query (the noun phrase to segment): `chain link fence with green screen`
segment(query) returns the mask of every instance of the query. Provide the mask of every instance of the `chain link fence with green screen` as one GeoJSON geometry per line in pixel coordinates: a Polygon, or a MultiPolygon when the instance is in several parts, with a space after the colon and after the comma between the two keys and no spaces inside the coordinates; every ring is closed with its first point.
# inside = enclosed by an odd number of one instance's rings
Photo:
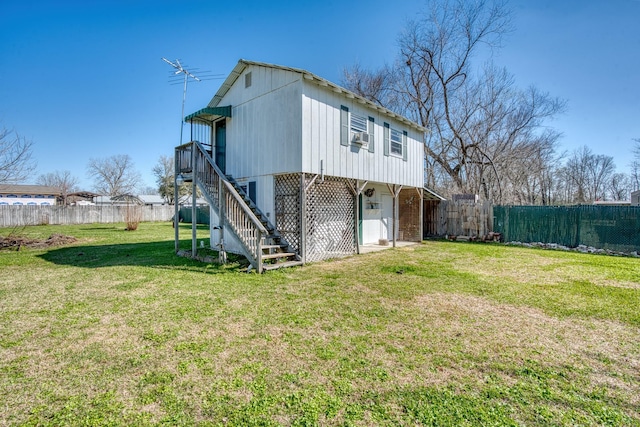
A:
{"type": "Polygon", "coordinates": [[[624,252],[640,251],[640,206],[613,206],[579,205],[577,206],[494,206],[494,231],[502,233],[504,242],[516,241],[532,243],[536,242],[553,243],[570,247],[576,247],[580,245],[590,246],[601,249],[607,249],[624,252]]]}

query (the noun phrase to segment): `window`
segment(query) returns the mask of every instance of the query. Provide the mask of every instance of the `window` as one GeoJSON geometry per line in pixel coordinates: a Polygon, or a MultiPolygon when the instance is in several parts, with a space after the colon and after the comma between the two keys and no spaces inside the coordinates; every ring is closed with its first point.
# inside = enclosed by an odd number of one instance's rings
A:
{"type": "Polygon", "coordinates": [[[251,86],[252,82],[252,74],[253,73],[249,72],[245,74],[245,88],[249,88],[251,86]]]}
{"type": "Polygon", "coordinates": [[[351,116],[350,124],[350,128],[352,132],[367,132],[368,121],[366,117],[357,115],[352,113],[351,116]]]}
{"type": "Polygon", "coordinates": [[[375,149],[374,135],[375,131],[375,123],[374,119],[375,118],[352,113],[349,112],[349,108],[345,106],[341,106],[340,115],[340,144],[344,146],[349,146],[353,141],[354,133],[367,133],[368,135],[367,144],[362,144],[368,147],[368,151],[373,153],[375,149]]]}
{"type": "Polygon", "coordinates": [[[389,123],[385,122],[383,130],[384,132],[383,143],[384,155],[387,156],[392,155],[397,157],[401,157],[404,161],[407,161],[407,141],[408,133],[405,131],[400,131],[390,126],[389,123]]]}
{"type": "Polygon", "coordinates": [[[349,146],[349,109],[345,106],[341,106],[340,117],[340,144],[344,146],[349,146]]]}
{"type": "Polygon", "coordinates": [[[392,128],[390,130],[390,150],[391,154],[402,156],[403,154],[402,132],[392,128]]]}

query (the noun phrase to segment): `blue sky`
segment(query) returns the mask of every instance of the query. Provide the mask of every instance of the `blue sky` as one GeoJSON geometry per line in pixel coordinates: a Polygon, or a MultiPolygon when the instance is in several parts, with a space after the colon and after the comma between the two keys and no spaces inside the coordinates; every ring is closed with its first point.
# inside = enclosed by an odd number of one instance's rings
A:
{"type": "MultiPolygon", "coordinates": [[[[92,189],[86,174],[88,159],[129,153],[147,186],[155,186],[151,170],[161,155],[170,155],[179,141],[183,86],[169,84],[170,67],[161,58],[180,59],[186,66],[227,76],[240,58],[306,69],[339,84],[343,68],[358,62],[365,67],[376,67],[394,60],[397,49],[397,37],[406,21],[425,9],[425,0],[389,0],[261,1],[224,2],[204,1],[36,1],[3,3],[0,19],[0,126],[11,128],[35,142],[34,154],[39,166],[32,180],[42,173],[67,170],[80,179],[82,189],[92,189]]],[[[640,0],[511,0],[515,31],[509,35],[495,61],[513,73],[519,86],[534,85],[568,101],[568,112],[549,124],[563,133],[562,148],[569,151],[586,144],[596,153],[613,156],[619,171],[627,171],[633,139],[640,135],[640,0]]],[[[221,84],[221,79],[188,84],[185,115],[205,106],[221,84]]]]}

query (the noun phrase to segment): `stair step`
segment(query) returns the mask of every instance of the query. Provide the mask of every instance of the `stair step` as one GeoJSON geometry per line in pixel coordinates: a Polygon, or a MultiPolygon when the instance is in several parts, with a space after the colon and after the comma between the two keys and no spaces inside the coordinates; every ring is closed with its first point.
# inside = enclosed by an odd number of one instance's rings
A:
{"type": "Polygon", "coordinates": [[[286,248],[287,245],[279,245],[275,244],[277,245],[262,245],[262,248],[263,250],[268,249],[270,250],[271,249],[286,248]]]}
{"type": "Polygon", "coordinates": [[[303,265],[302,261],[290,261],[281,263],[273,264],[263,264],[263,270],[266,271],[297,266],[301,266],[303,265]]]}
{"type": "Polygon", "coordinates": [[[275,252],[277,253],[266,254],[262,255],[262,258],[265,259],[284,258],[291,256],[295,256],[297,254],[290,252],[275,252]]]}
{"type": "MultiPolygon", "coordinates": [[[[266,262],[262,264],[264,271],[296,266],[303,265],[296,253],[287,251],[291,250],[288,244],[282,244],[279,242],[286,241],[270,221],[269,217],[265,216],[258,206],[249,198],[247,193],[240,186],[231,174],[220,175],[220,178],[229,182],[241,197],[238,201],[255,214],[255,217],[260,221],[267,231],[266,236],[262,236],[264,242],[269,244],[263,244],[261,258],[266,262]]],[[[200,182],[199,185],[203,186],[204,190],[214,203],[219,202],[218,185],[212,185],[212,182],[200,182]]],[[[251,227],[248,229],[241,229],[234,232],[239,239],[243,241],[243,233],[251,234],[255,232],[255,228],[251,227]]],[[[194,174],[196,179],[204,180],[204,177],[199,174],[194,174]]],[[[217,174],[214,170],[213,176],[217,174]]]]}

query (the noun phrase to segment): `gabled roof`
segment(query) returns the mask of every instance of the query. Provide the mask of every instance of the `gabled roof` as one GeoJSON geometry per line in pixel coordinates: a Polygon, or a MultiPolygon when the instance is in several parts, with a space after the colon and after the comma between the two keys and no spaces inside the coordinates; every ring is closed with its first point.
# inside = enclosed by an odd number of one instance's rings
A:
{"type": "Polygon", "coordinates": [[[0,184],[0,193],[5,194],[27,194],[31,195],[35,194],[44,195],[53,195],[57,196],[61,194],[60,190],[58,188],[46,186],[38,185],[24,185],[4,184],[0,184]]]}
{"type": "Polygon", "coordinates": [[[252,66],[266,67],[301,74],[305,80],[312,82],[320,86],[327,87],[339,94],[343,94],[347,98],[356,100],[360,103],[377,110],[392,118],[396,119],[409,126],[421,132],[425,132],[428,130],[420,125],[379,105],[344,88],[314,74],[302,69],[240,59],[237,64],[221,86],[208,105],[209,108],[217,107],[223,98],[247,67],[252,66]]]}
{"type": "Polygon", "coordinates": [[[153,204],[158,205],[167,204],[166,200],[161,196],[159,195],[138,195],[138,198],[145,204],[153,204]]]}
{"type": "Polygon", "coordinates": [[[76,191],[78,192],[73,192],[68,194],[68,197],[77,197],[87,199],[92,199],[96,197],[100,196],[100,194],[88,191],[76,191]]]}

